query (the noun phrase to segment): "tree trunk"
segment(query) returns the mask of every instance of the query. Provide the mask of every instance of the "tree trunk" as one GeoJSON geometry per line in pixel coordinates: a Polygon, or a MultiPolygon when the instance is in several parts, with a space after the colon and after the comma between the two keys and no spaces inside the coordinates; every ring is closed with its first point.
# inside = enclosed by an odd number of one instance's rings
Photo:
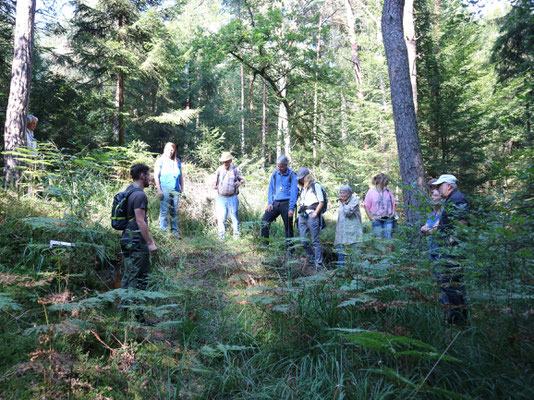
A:
{"type": "Polygon", "coordinates": [[[416,116],[417,114],[418,107],[417,96],[417,83],[416,78],[417,74],[416,63],[416,37],[414,21],[414,0],[405,0],[405,3],[403,13],[403,25],[404,35],[406,43],[408,55],[409,67],[413,98],[413,100],[416,116]]]}
{"type": "Polygon", "coordinates": [[[249,87],[249,110],[251,114],[251,116],[254,110],[254,100],[253,91],[256,74],[252,73],[249,87]]]}
{"type": "Polygon", "coordinates": [[[263,88],[262,111],[262,154],[262,170],[265,171],[265,163],[266,159],[265,157],[266,145],[267,123],[266,115],[267,107],[267,82],[263,79],[263,88]]]}
{"type": "Polygon", "coordinates": [[[242,63],[240,67],[241,87],[241,153],[243,157],[245,154],[245,96],[244,67],[242,63]]]}
{"type": "MultiPolygon", "coordinates": [[[[34,24],[36,0],[17,0],[16,21],[14,36],[14,53],[12,67],[11,81],[4,130],[4,151],[11,151],[26,144],[25,132],[30,94],[30,87],[32,72],[32,63],[34,24]]],[[[18,181],[19,174],[16,168],[20,164],[16,158],[7,154],[4,156],[5,166],[5,177],[4,186],[18,181]]]]}
{"type": "Polygon", "coordinates": [[[282,154],[282,139],[284,143],[284,154],[288,156],[290,155],[290,144],[289,121],[289,111],[287,105],[287,101],[286,97],[287,93],[287,82],[285,76],[280,79],[280,93],[282,97],[279,107],[278,123],[277,140],[277,157],[282,154]]]}
{"type": "Polygon", "coordinates": [[[359,59],[358,47],[356,34],[355,27],[355,19],[350,0],[344,0],[345,8],[345,13],[347,25],[348,32],[351,48],[351,52],[352,68],[354,75],[355,82],[358,88],[358,98],[363,101],[364,95],[362,88],[362,76],[361,67],[359,59]]]}
{"type": "Polygon", "coordinates": [[[343,143],[347,142],[348,135],[347,128],[346,114],[347,104],[346,97],[344,93],[345,92],[341,92],[341,138],[343,143]]]}
{"type": "Polygon", "coordinates": [[[118,130],[119,146],[125,146],[124,127],[124,113],[123,115],[124,109],[124,77],[122,72],[119,72],[117,82],[117,95],[118,114],[117,116],[118,130]]]}
{"type": "MultiPolygon", "coordinates": [[[[116,91],[115,102],[115,106],[117,111],[114,117],[113,130],[115,136],[118,137],[119,145],[123,147],[125,143],[124,136],[124,76],[119,64],[119,66],[117,73],[116,91]]],[[[126,24],[126,15],[120,15],[118,21],[119,32],[123,29],[126,24]]],[[[119,36],[119,40],[124,46],[124,40],[121,33],[119,36]]]]}
{"type": "Polygon", "coordinates": [[[404,39],[402,21],[404,0],[384,0],[382,19],[382,32],[389,73],[395,130],[401,172],[406,222],[413,223],[421,219],[418,210],[421,205],[421,201],[417,196],[417,188],[424,192],[426,183],[422,155],[417,130],[417,125],[411,85],[407,50],[404,39]]]}
{"type": "MultiPolygon", "coordinates": [[[[317,125],[318,117],[318,75],[317,71],[315,75],[314,90],[314,100],[313,123],[313,127],[312,131],[313,137],[313,158],[316,159],[317,157],[317,146],[318,142],[317,137],[318,129],[317,125]]],[[[318,36],[316,52],[316,64],[318,65],[320,60],[321,38],[322,14],[321,12],[319,13],[318,36]]]]}

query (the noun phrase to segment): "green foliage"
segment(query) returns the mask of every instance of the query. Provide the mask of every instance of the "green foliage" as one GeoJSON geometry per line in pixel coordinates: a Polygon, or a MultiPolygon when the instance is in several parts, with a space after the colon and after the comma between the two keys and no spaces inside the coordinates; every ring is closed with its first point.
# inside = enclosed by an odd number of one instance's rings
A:
{"type": "Polygon", "coordinates": [[[202,138],[194,154],[198,164],[204,168],[214,169],[218,167],[220,155],[224,149],[223,145],[225,138],[225,133],[216,128],[211,130],[205,126],[202,131],[202,138]]]}

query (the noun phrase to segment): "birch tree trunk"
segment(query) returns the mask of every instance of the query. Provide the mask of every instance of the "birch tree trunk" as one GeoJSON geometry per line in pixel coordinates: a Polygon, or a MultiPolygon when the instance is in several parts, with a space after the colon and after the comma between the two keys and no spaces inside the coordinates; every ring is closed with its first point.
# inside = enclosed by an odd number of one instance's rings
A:
{"type": "MultiPolygon", "coordinates": [[[[14,52],[10,88],[4,130],[4,151],[11,151],[26,144],[25,132],[30,94],[30,87],[32,72],[32,63],[34,24],[36,5],[36,0],[18,0],[17,2],[14,38],[14,52]]],[[[6,154],[4,158],[5,176],[4,186],[16,182],[20,176],[16,167],[20,165],[17,159],[11,155],[6,154]]]]}
{"type": "Polygon", "coordinates": [[[409,69],[408,56],[403,33],[402,19],[404,4],[404,0],[384,0],[382,19],[382,32],[389,73],[395,130],[403,187],[404,209],[407,222],[413,223],[419,220],[420,216],[417,210],[422,205],[416,193],[417,189],[425,191],[425,176],[422,155],[418,136],[416,115],[413,100],[409,69]]]}
{"type": "Polygon", "coordinates": [[[403,13],[403,28],[407,49],[411,84],[412,88],[413,100],[416,116],[417,114],[418,107],[417,92],[417,84],[416,77],[417,73],[416,64],[416,56],[417,52],[416,45],[416,36],[414,22],[414,0],[405,0],[405,3],[403,13]]]}

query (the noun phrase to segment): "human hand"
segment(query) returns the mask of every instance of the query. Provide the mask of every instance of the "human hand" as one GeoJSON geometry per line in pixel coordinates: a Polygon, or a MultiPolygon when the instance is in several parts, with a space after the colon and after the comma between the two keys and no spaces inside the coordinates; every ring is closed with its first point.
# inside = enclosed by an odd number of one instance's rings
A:
{"type": "Polygon", "coordinates": [[[289,210],[288,213],[288,217],[291,218],[292,218],[294,214],[294,210],[289,210]]]}
{"type": "Polygon", "coordinates": [[[162,191],[160,190],[158,190],[158,194],[157,195],[160,200],[163,200],[163,196],[164,198],[162,191]]]}
{"type": "Polygon", "coordinates": [[[273,210],[273,206],[274,205],[270,204],[266,207],[266,211],[269,212],[271,212],[273,210]]]}
{"type": "Polygon", "coordinates": [[[315,212],[313,212],[311,216],[313,217],[311,218],[317,218],[317,213],[315,212]]]}
{"type": "Polygon", "coordinates": [[[155,253],[157,252],[157,248],[155,244],[153,243],[152,243],[148,245],[148,248],[151,253],[155,253]]]}

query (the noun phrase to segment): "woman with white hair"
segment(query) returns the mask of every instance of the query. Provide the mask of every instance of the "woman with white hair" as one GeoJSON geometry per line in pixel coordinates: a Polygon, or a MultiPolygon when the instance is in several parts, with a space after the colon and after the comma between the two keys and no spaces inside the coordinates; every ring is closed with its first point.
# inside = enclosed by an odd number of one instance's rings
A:
{"type": "Polygon", "coordinates": [[[362,223],[360,209],[360,200],[353,192],[349,185],[342,185],[339,190],[339,207],[335,239],[334,243],[338,256],[338,266],[344,266],[348,248],[362,241],[362,223]]]}

